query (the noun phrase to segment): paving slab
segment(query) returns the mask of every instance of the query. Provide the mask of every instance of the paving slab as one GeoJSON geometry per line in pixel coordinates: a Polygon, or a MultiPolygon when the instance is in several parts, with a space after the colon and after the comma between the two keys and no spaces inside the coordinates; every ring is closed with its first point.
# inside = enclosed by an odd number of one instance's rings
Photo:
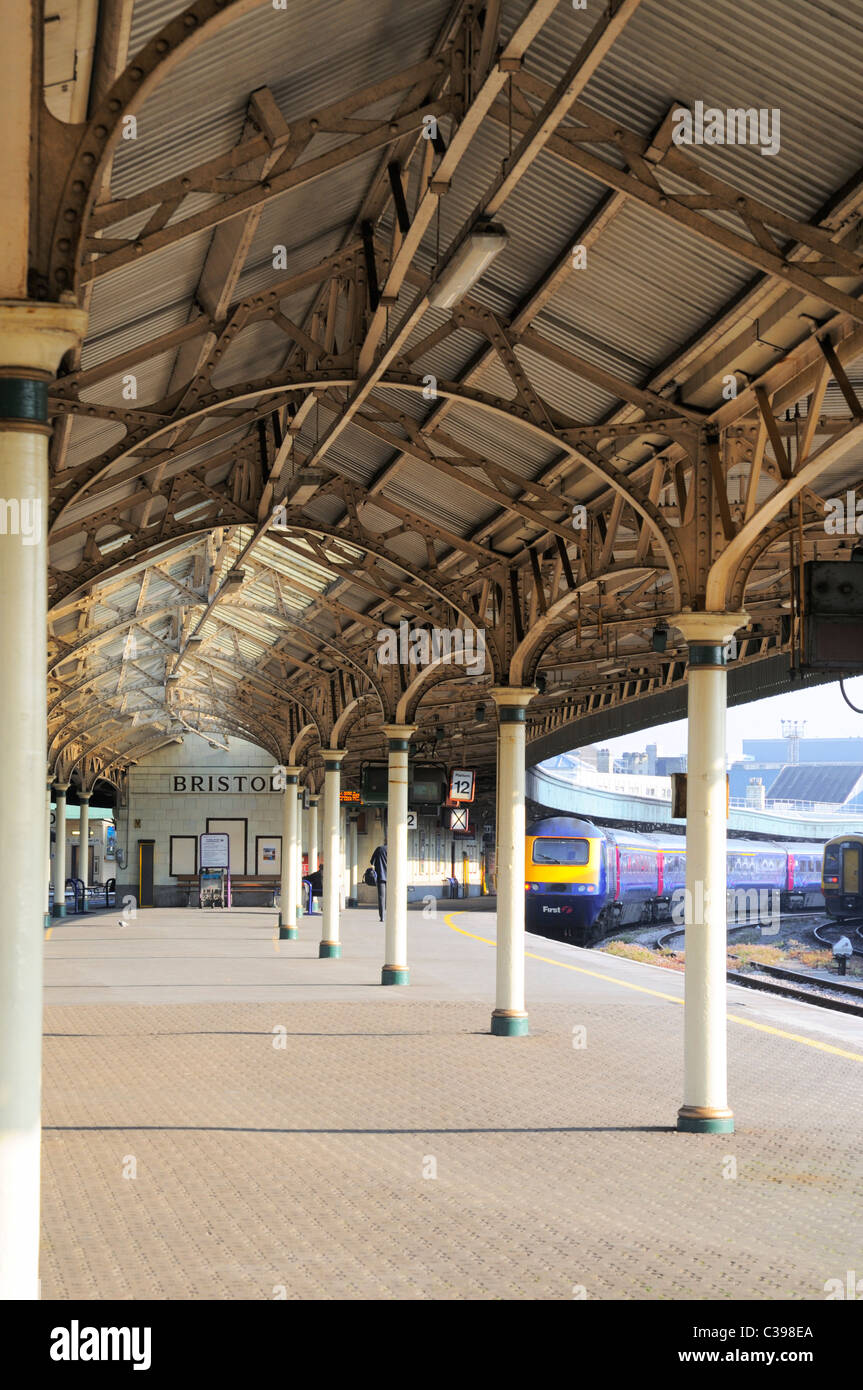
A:
{"type": "Polygon", "coordinates": [[[318,960],[321,917],[303,917],[297,942],[278,941],[273,911],[142,910],[126,927],[103,915],[56,924],[46,936],[42,1293],[48,1299],[574,1299],[824,1299],[826,1282],[863,1268],[861,1241],[863,1024],[857,1019],[730,987],[729,1065],[737,1131],[733,1136],[687,1136],[674,1131],[682,1074],[682,976],[528,935],[528,1038],[496,1038],[488,1033],[494,986],[494,914],[440,902],[434,915],[410,914],[411,985],[382,987],[383,929],[371,909],[342,914],[343,958],[318,960]]]}

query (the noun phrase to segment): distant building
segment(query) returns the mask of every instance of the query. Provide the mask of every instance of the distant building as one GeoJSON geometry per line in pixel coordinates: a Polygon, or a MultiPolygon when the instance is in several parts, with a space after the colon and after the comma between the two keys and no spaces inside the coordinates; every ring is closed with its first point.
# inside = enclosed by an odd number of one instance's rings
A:
{"type": "Polygon", "coordinates": [[[655,743],[647,744],[646,750],[647,762],[647,771],[648,775],[656,775],[657,759],[657,746],[655,743]]]}
{"type": "Polygon", "coordinates": [[[687,759],[686,755],[680,755],[676,756],[659,756],[656,760],[656,775],[663,776],[669,776],[674,773],[678,773],[685,772],[687,767],[687,759]]]}
{"type": "MultiPolygon", "coordinates": [[[[829,738],[803,738],[799,739],[797,763],[853,763],[863,766],[863,737],[829,738]]],[[[785,738],[767,739],[744,739],[742,743],[743,757],[780,767],[790,763],[789,740],[785,738]]]]}
{"type": "Polygon", "coordinates": [[[583,764],[595,769],[597,768],[597,759],[600,751],[597,746],[591,744],[579,749],[578,754],[583,764]]]}
{"type": "Polygon", "coordinates": [[[772,801],[798,801],[840,805],[860,795],[863,784],[863,763],[855,765],[842,762],[838,763],[788,765],[782,768],[770,787],[768,797],[772,801]]]}
{"type": "Polygon", "coordinates": [[[602,748],[597,750],[596,770],[599,772],[608,773],[611,769],[611,756],[609,748],[602,748]]]}

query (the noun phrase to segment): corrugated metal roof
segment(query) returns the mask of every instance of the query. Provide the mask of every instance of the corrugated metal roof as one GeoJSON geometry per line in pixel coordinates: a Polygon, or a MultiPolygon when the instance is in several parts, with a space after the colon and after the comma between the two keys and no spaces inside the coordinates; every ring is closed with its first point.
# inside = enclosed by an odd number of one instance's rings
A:
{"type": "MultiPolygon", "coordinates": [[[[782,149],[772,158],[747,148],[702,146],[692,152],[700,166],[795,217],[810,216],[859,165],[863,133],[856,97],[863,71],[863,0],[845,0],[842,6],[805,0],[645,0],[583,93],[585,104],[647,136],[678,100],[727,107],[779,107],[782,149]]],[[[347,7],[342,0],[290,0],[284,11],[265,1],[198,46],[149,97],[138,115],[138,139],[120,142],[113,161],[112,197],[123,196],[232,148],[243,130],[250,91],[268,85],[288,123],[427,55],[452,9],[450,0],[375,1],[347,7]]],[[[589,247],[587,268],[564,277],[533,322],[538,335],[630,384],[644,386],[717,319],[756,276],[752,265],[630,199],[589,247]]],[[[364,555],[352,542],[325,537],[317,555],[303,538],[268,536],[240,561],[253,529],[245,525],[226,532],[215,579],[242,562],[249,581],[204,623],[205,644],[227,668],[211,677],[227,696],[246,676],[229,673],[237,642],[242,664],[259,671],[276,648],[305,653],[329,674],[335,659],[322,640],[338,631],[334,616],[315,598],[333,593],[356,610],[400,608],[343,576],[340,566],[364,555]],[[295,628],[306,615],[322,643],[295,628]]],[[[543,149],[498,214],[509,233],[509,245],[471,290],[471,298],[505,320],[523,306],[599,204],[606,187],[543,149]]],[[[386,154],[382,148],[265,204],[231,300],[254,294],[313,266],[345,244],[386,154]],[[287,270],[272,266],[276,245],[287,247],[287,270]]],[[[97,365],[190,321],[213,231],[207,229],[94,282],[84,368],[97,365]]],[[[345,477],[383,486],[385,498],[460,537],[488,529],[500,509],[463,480],[450,479],[412,455],[390,468],[400,449],[357,426],[347,427],[326,454],[325,467],[345,477]]],[[[183,610],[194,624],[203,610],[176,587],[206,589],[205,538],[173,546],[158,562],[174,583],[151,570],[146,608],[162,604],[170,614],[134,631],[143,688],[129,692],[125,712],[141,724],[153,719],[183,610]]],[[[531,481],[561,457],[561,446],[506,415],[459,401],[445,405],[434,449],[445,456],[462,447],[531,481]]],[[[495,179],[519,135],[487,117],[471,143],[415,257],[414,267],[429,274],[495,179]]],[[[577,421],[600,421],[620,411],[620,398],[526,346],[515,351],[547,406],[577,421]]],[[[362,523],[381,539],[372,583],[395,592],[429,567],[426,539],[372,500],[361,508],[362,523]]],[[[236,335],[212,380],[215,387],[276,373],[288,354],[302,360],[291,339],[265,320],[236,335]]],[[[528,52],[527,70],[555,84],[600,14],[560,4],[528,52]]],[[[487,346],[483,336],[462,328],[414,363],[416,375],[456,380],[487,346]]],[[[113,481],[96,494],[105,508],[135,503],[95,529],[106,563],[141,515],[142,483],[113,481]]],[[[228,480],[246,426],[170,461],[162,481],[220,453],[230,457],[205,472],[214,491],[228,480]]],[[[72,421],[66,468],[97,458],[122,435],[121,425],[79,416],[72,421]]],[[[87,623],[105,625],[136,613],[146,556],[90,608],[87,623]]],[[[115,718],[121,692],[112,693],[105,660],[120,665],[129,637],[121,631],[84,653],[81,670],[100,682],[115,718]]],[[[132,54],[184,7],[183,0],[135,0],[130,45],[132,54]]],[[[179,355],[172,348],[136,366],[139,406],[159,399],[169,388],[179,355]]],[[[439,403],[385,384],[376,388],[364,409],[388,407],[421,424],[438,415],[439,403]]],[[[331,395],[307,416],[297,439],[297,460],[312,453],[336,417],[331,395]]],[[[505,366],[495,357],[473,383],[488,394],[511,400],[516,392],[505,366]]],[[[863,445],[830,467],[821,484],[836,491],[851,485],[863,460],[863,445]]],[[[343,521],[344,503],[324,494],[305,504],[310,529],[343,521]]],[[[282,313],[304,327],[321,290],[313,284],[281,302],[282,313]]],[[[52,547],[52,564],[69,569],[85,554],[85,531],[52,547]]],[[[121,379],[118,373],[83,393],[92,402],[120,403],[121,379]]],[[[633,558],[633,517],[627,511],[619,529],[614,562],[633,558]]],[[[180,682],[199,705],[208,690],[191,655],[180,682]]],[[[199,526],[209,503],[188,495],[172,512],[199,526]]],[[[388,316],[391,332],[413,304],[417,290],[407,282],[388,316]]],[[[409,350],[446,319],[445,313],[429,309],[411,334],[409,350]]],[[[508,35],[526,12],[529,0],[504,0],[503,33],[508,35]]],[[[499,553],[512,554],[531,529],[512,517],[499,553]]],[[[653,434],[618,446],[617,460],[642,461],[653,434]]],[[[214,194],[200,191],[172,212],[173,222],[213,202],[214,194]]],[[[314,137],[303,161],[350,138],[324,131],[314,137]]],[[[179,427],[186,438],[206,434],[221,418],[216,414],[179,427]]],[[[847,410],[839,391],[831,386],[822,413],[835,420],[847,410]]],[[[150,214],[141,212],[106,233],[136,234],[150,214]]],[[[77,524],[90,510],[87,496],[64,514],[64,524],[77,524]]],[[[440,538],[432,546],[451,578],[459,572],[440,538]]],[[[401,104],[399,95],[382,98],[371,111],[386,117],[401,104]]],[[[80,614],[70,609],[56,631],[76,635],[80,614]]],[[[577,479],[575,494],[594,496],[598,486],[594,476],[577,479]]],[[[782,346],[794,340],[793,313],[776,331],[782,346]]],[[[391,212],[375,228],[379,247],[390,241],[391,212]]],[[[413,161],[408,206],[418,197],[419,160],[413,161]]],[[[113,469],[149,461],[146,447],[113,469]]],[[[69,706],[80,716],[89,698],[85,693],[69,706]]],[[[336,347],[344,341],[344,311],[340,309],[336,347]]],[[[149,506],[152,521],[166,504],[158,497],[149,506]]],[[[448,141],[454,130],[447,117],[440,124],[448,141]]],[[[800,312],[820,303],[800,296],[800,312]]],[[[765,473],[761,497],[776,484],[765,473]]],[[[170,435],[151,445],[154,458],[170,435]]]]}

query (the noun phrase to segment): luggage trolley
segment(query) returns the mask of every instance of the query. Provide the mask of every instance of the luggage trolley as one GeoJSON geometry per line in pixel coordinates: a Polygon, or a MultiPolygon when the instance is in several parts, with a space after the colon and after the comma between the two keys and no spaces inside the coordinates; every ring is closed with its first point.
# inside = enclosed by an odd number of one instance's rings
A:
{"type": "Polygon", "coordinates": [[[229,849],[229,837],[227,833],[208,833],[200,834],[199,855],[199,889],[198,896],[200,908],[226,908],[231,906],[229,849]]]}

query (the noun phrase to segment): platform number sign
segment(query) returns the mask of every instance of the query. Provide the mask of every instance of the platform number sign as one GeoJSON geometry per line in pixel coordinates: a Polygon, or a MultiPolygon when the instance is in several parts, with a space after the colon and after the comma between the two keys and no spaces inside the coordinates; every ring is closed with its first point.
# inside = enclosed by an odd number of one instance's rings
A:
{"type": "Polygon", "coordinates": [[[416,810],[408,810],[407,813],[406,828],[409,830],[416,830],[418,827],[418,814],[416,810]]]}
{"type": "Polygon", "coordinates": [[[456,832],[467,832],[469,828],[468,821],[468,811],[466,807],[461,807],[451,811],[451,817],[450,830],[456,832]]]}
{"type": "Polygon", "coordinates": [[[450,790],[450,801],[457,802],[472,802],[474,798],[475,778],[474,770],[454,769],[451,775],[450,790]]]}

